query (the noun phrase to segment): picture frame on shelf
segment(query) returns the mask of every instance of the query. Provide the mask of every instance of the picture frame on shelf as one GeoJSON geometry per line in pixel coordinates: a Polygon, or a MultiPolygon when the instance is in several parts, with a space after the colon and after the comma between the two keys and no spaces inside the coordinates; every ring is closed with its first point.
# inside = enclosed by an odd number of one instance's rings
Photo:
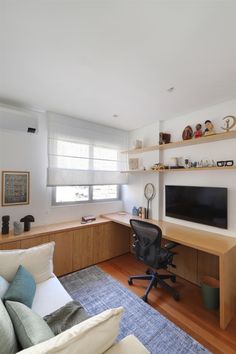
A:
{"type": "Polygon", "coordinates": [[[129,158],[129,170],[138,170],[139,168],[139,158],[129,158]]]}
{"type": "Polygon", "coordinates": [[[30,198],[30,172],[26,171],[2,171],[2,206],[8,206],[25,205],[29,204],[30,198]]]}

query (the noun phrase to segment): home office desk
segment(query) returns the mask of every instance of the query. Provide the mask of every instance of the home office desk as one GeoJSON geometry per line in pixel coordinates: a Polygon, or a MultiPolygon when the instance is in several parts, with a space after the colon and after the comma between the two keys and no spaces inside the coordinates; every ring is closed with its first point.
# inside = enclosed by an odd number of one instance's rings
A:
{"type": "MultiPolygon", "coordinates": [[[[208,232],[163,221],[149,220],[145,220],[151,223],[159,226],[162,230],[164,239],[175,242],[193,249],[201,251],[207,254],[217,256],[218,260],[220,289],[220,307],[219,311],[220,321],[220,328],[225,329],[231,320],[236,310],[236,238],[225,236],[219,234],[208,232]]],[[[129,214],[114,213],[103,215],[103,217],[115,223],[130,227],[130,223],[129,222],[131,218],[139,219],[143,220],[139,217],[135,217],[129,214]]]]}

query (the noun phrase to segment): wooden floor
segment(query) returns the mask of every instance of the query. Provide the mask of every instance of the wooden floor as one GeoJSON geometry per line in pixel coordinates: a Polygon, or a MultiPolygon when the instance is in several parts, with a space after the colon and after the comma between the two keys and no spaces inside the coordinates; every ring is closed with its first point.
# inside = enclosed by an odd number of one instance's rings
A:
{"type": "MultiPolygon", "coordinates": [[[[218,311],[204,309],[202,304],[200,288],[178,277],[176,283],[171,285],[176,287],[180,295],[180,301],[176,302],[170,295],[160,288],[152,290],[149,296],[149,304],[160,312],[202,344],[210,351],[214,353],[225,353],[227,354],[236,353],[236,314],[226,330],[219,329],[218,311]]],[[[127,284],[127,279],[129,275],[133,275],[144,274],[147,267],[142,263],[136,260],[134,256],[130,254],[126,254],[101,263],[98,266],[139,296],[144,294],[147,281],[136,281],[132,287],[127,284]]]]}

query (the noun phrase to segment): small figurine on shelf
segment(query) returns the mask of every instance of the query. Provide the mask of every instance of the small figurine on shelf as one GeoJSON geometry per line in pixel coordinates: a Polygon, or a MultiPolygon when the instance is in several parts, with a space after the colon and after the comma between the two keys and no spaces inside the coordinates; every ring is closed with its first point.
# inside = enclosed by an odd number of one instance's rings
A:
{"type": "Polygon", "coordinates": [[[187,157],[184,161],[185,166],[183,167],[187,168],[190,168],[191,164],[191,162],[190,161],[187,157]]]}
{"type": "Polygon", "coordinates": [[[143,146],[143,141],[138,139],[136,139],[135,144],[135,149],[141,149],[143,146]]]}
{"type": "Polygon", "coordinates": [[[187,125],[189,126],[186,126],[182,134],[182,139],[184,140],[188,140],[192,139],[193,135],[193,131],[191,127],[192,126],[187,125]]]}
{"type": "Polygon", "coordinates": [[[6,235],[9,234],[9,224],[10,216],[6,215],[4,216],[2,216],[2,235],[6,235]]]}
{"type": "Polygon", "coordinates": [[[160,163],[155,163],[157,164],[152,165],[150,169],[155,171],[164,170],[165,168],[164,164],[160,163]]]}
{"type": "Polygon", "coordinates": [[[132,215],[137,216],[138,216],[139,212],[138,208],[135,207],[135,205],[132,209],[132,215]]]}
{"type": "Polygon", "coordinates": [[[171,134],[160,132],[159,135],[159,145],[167,144],[170,143],[171,138],[171,134]]]}
{"type": "Polygon", "coordinates": [[[206,136],[213,135],[215,134],[214,127],[214,126],[210,120],[206,120],[205,123],[205,128],[206,126],[204,134],[206,136]]]}
{"type": "Polygon", "coordinates": [[[197,124],[195,128],[196,128],[195,132],[194,133],[194,138],[197,138],[202,137],[202,126],[199,122],[199,124],[197,124]]]}
{"type": "Polygon", "coordinates": [[[34,222],[35,220],[33,216],[31,215],[27,215],[19,220],[21,221],[19,222],[23,222],[24,224],[24,230],[25,232],[30,231],[31,227],[31,222],[34,222]]]}

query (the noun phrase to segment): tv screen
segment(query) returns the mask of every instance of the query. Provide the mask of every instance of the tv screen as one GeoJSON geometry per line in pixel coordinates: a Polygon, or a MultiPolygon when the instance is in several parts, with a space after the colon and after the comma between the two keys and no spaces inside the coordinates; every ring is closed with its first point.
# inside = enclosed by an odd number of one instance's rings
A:
{"type": "Polygon", "coordinates": [[[165,188],[165,194],[166,216],[189,221],[213,226],[221,228],[227,229],[227,188],[205,187],[181,186],[173,186],[167,185],[165,188]]]}

